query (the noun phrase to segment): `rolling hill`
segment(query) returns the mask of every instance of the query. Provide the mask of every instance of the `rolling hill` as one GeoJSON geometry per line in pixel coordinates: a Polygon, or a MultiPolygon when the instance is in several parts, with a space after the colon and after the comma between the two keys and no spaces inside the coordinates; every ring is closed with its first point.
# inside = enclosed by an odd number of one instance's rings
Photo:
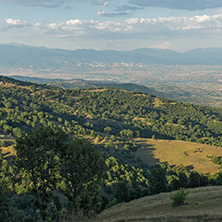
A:
{"type": "Polygon", "coordinates": [[[218,222],[222,220],[221,206],[222,196],[221,197],[222,186],[216,187],[209,187],[197,188],[189,189],[189,193],[185,205],[177,207],[172,207],[169,196],[170,196],[170,193],[163,193],[156,195],[145,197],[132,201],[128,203],[122,203],[115,206],[109,209],[103,211],[94,221],[101,222],[109,221],[110,222],[176,222],[218,222]]]}
{"type": "MultiPolygon", "coordinates": [[[[26,180],[27,175],[22,172],[18,175],[13,163],[18,157],[13,149],[15,139],[40,128],[44,131],[50,130],[52,132],[60,130],[67,134],[69,140],[82,139],[93,144],[94,149],[102,155],[105,165],[103,183],[97,184],[101,189],[96,191],[102,191],[99,196],[86,192],[80,194],[79,198],[87,197],[81,203],[84,209],[90,210],[87,204],[91,197],[102,197],[99,201],[99,208],[97,212],[113,206],[120,202],[126,202],[149,195],[175,190],[182,186],[188,188],[212,185],[222,185],[222,180],[220,167],[221,163],[222,131],[222,110],[217,108],[203,106],[179,102],[136,91],[107,87],[108,88],[66,89],[55,86],[21,81],[1,76],[0,81],[0,131],[1,141],[0,170],[1,174],[0,183],[4,183],[12,196],[8,196],[10,201],[9,206],[12,210],[15,218],[22,214],[24,218],[39,214],[38,210],[30,200],[34,197],[26,191],[32,192],[32,186],[30,180],[26,180]],[[22,201],[31,207],[32,211],[21,208],[22,204],[15,204],[15,201],[22,201]],[[25,202],[22,198],[28,198],[25,202]]],[[[53,189],[62,196],[67,195],[65,183],[59,171],[53,179],[54,183],[48,189],[53,189]]],[[[54,209],[58,209],[58,213],[62,213],[61,207],[56,200],[49,199],[47,209],[53,204],[54,209]]],[[[67,203],[60,203],[67,211],[67,203]]]]}

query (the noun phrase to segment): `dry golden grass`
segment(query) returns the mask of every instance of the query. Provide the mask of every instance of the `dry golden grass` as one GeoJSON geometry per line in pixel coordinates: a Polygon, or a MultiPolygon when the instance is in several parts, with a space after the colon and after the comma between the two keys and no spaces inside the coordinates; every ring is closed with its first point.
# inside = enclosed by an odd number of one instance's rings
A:
{"type": "Polygon", "coordinates": [[[141,120],[139,121],[144,122],[148,125],[152,125],[152,123],[145,120],[147,119],[144,118],[134,117],[133,120],[141,120]]]}
{"type": "Polygon", "coordinates": [[[145,197],[132,201],[128,203],[122,203],[103,211],[97,218],[95,221],[102,222],[130,222],[136,221],[138,222],[147,221],[151,222],[158,221],[164,222],[169,221],[175,222],[196,221],[222,221],[222,186],[216,187],[206,187],[189,189],[189,193],[185,205],[174,207],[171,206],[170,197],[169,199],[170,193],[163,193],[155,195],[145,197]]]}
{"type": "Polygon", "coordinates": [[[155,97],[153,104],[154,104],[154,107],[160,107],[163,103],[159,98],[155,97]]]}
{"type": "Polygon", "coordinates": [[[14,159],[15,156],[16,158],[16,152],[13,147],[14,146],[9,146],[5,147],[2,147],[1,146],[0,151],[3,155],[3,159],[4,157],[8,162],[10,165],[13,165],[14,159]]]}
{"type": "Polygon", "coordinates": [[[2,156],[8,160],[10,164],[13,162],[13,158],[16,156],[16,152],[13,147],[13,145],[15,142],[15,138],[11,136],[4,133],[1,133],[0,136],[0,140],[5,140],[6,145],[5,147],[1,147],[0,150],[0,152],[4,155],[2,156]]]}
{"type": "Polygon", "coordinates": [[[101,92],[106,90],[108,89],[88,89],[90,90],[86,90],[84,91],[95,92],[101,92]]]}
{"type": "Polygon", "coordinates": [[[219,171],[219,166],[210,161],[211,160],[207,156],[215,155],[218,156],[222,156],[222,148],[203,144],[182,141],[172,140],[156,140],[139,138],[134,140],[139,144],[140,147],[135,154],[139,157],[149,165],[153,165],[159,162],[163,163],[167,163],[170,165],[176,165],[178,166],[182,164],[189,170],[194,170],[201,173],[208,173],[213,174],[219,171]]]}

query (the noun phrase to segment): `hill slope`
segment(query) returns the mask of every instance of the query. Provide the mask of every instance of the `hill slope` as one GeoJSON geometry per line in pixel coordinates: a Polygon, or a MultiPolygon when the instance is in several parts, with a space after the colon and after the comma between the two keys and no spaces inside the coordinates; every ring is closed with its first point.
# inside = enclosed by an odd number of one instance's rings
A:
{"type": "Polygon", "coordinates": [[[10,77],[21,81],[27,81],[35,83],[46,84],[53,85],[66,89],[92,88],[105,87],[110,87],[127,90],[130,91],[137,91],[154,95],[158,97],[171,98],[173,98],[173,95],[171,95],[165,92],[164,93],[143,85],[131,83],[122,83],[110,81],[95,81],[91,80],[75,79],[68,80],[60,79],[52,79],[42,78],[23,76],[12,76],[10,77]]]}
{"type": "Polygon", "coordinates": [[[144,197],[130,202],[126,203],[119,204],[109,209],[103,211],[98,217],[96,221],[99,222],[103,222],[107,221],[112,222],[174,222],[218,222],[222,220],[222,207],[221,203],[222,199],[222,187],[220,186],[218,187],[206,187],[189,189],[189,193],[187,199],[186,204],[182,206],[176,207],[172,207],[169,196],[170,196],[170,193],[161,193],[156,195],[144,197]]]}
{"type": "MultiPolygon", "coordinates": [[[[78,138],[83,138],[93,143],[95,148],[101,153],[105,161],[106,167],[104,174],[104,182],[102,186],[103,196],[101,209],[112,206],[123,200],[128,201],[148,195],[177,189],[182,186],[187,188],[211,185],[222,185],[221,171],[213,175],[205,175],[195,172],[188,166],[193,165],[195,171],[202,163],[202,172],[214,174],[218,170],[222,154],[216,146],[222,146],[222,110],[214,108],[183,103],[157,97],[150,94],[111,88],[87,89],[65,89],[55,86],[36,84],[28,82],[24,82],[0,76],[0,122],[1,148],[4,158],[10,161],[9,165],[13,165],[13,160],[8,156],[16,156],[12,146],[14,139],[31,130],[42,127],[49,127],[53,129],[60,129],[69,135],[69,139],[78,138]],[[206,156],[215,156],[216,163],[214,165],[206,156]],[[158,160],[162,162],[167,162],[170,166],[165,164],[153,165],[158,160]],[[205,168],[207,162],[213,169],[205,168]],[[182,162],[186,167],[178,166],[182,162]],[[172,159],[166,159],[167,155],[172,159]],[[178,162],[172,162],[175,158],[178,162]],[[199,144],[190,142],[198,142],[199,144]]],[[[16,170],[4,168],[5,174],[12,172],[10,192],[19,192],[20,188],[24,190],[28,183],[15,184],[16,170]],[[14,190],[14,187],[19,187],[19,190],[14,190]]]]}
{"type": "Polygon", "coordinates": [[[212,174],[216,173],[220,170],[220,166],[213,163],[209,157],[213,155],[218,156],[222,156],[222,148],[208,145],[188,142],[175,140],[156,140],[148,139],[138,138],[134,140],[138,143],[139,148],[134,154],[144,161],[148,166],[152,166],[158,163],[166,163],[172,166],[180,166],[181,164],[186,167],[187,170],[194,170],[200,173],[208,173],[212,174]]]}

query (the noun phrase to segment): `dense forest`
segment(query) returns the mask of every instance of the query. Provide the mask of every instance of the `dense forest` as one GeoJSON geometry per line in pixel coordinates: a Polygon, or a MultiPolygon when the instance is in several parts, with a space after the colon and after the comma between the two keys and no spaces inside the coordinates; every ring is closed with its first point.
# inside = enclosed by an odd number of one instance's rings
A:
{"type": "MultiPolygon", "coordinates": [[[[180,140],[222,146],[222,109],[172,101],[136,91],[129,91],[111,88],[85,89],[63,89],[59,87],[20,81],[5,77],[0,77],[0,135],[9,135],[12,140],[2,139],[0,144],[3,148],[12,145],[16,153],[13,160],[5,158],[3,154],[0,155],[0,210],[2,221],[54,221],[65,220],[72,215],[81,212],[86,216],[91,216],[122,201],[129,201],[136,198],[161,192],[174,190],[183,187],[194,187],[210,185],[222,185],[222,172],[212,175],[203,175],[194,171],[190,172],[183,166],[172,167],[165,164],[161,164],[151,167],[134,155],[139,145],[133,140],[140,137],[157,139],[180,140]]],[[[211,159],[217,164],[221,164],[221,157],[212,156],[211,159]]]]}

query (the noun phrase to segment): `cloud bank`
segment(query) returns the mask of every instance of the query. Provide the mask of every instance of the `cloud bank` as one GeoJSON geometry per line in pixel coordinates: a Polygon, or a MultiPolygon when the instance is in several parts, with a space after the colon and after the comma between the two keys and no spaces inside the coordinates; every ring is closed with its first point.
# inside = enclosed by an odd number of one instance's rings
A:
{"type": "Polygon", "coordinates": [[[110,4],[116,4],[123,5],[118,8],[124,7],[129,9],[126,10],[137,10],[138,8],[151,7],[158,7],[174,9],[186,10],[190,10],[192,11],[197,10],[201,10],[213,8],[218,8],[222,7],[222,1],[220,0],[129,0],[124,2],[126,3],[120,3],[123,1],[111,0],[113,1],[105,0],[0,0],[0,3],[14,3],[19,4],[24,6],[41,7],[46,7],[50,8],[57,7],[63,4],[68,3],[82,2],[99,6],[106,6],[110,4]]]}
{"type": "Polygon", "coordinates": [[[33,26],[27,23],[29,22],[25,21],[22,21],[19,19],[6,18],[4,23],[0,23],[0,31],[7,31],[11,29],[22,29],[28,27],[29,27],[29,28],[33,26]]]}
{"type": "Polygon", "coordinates": [[[220,0],[129,0],[129,3],[137,6],[144,7],[158,7],[174,9],[187,10],[193,11],[196,10],[201,10],[213,8],[217,8],[222,7],[222,1],[220,0]]]}
{"type": "MultiPolygon", "coordinates": [[[[100,22],[95,20],[89,20],[73,19],[62,22],[46,23],[42,23],[38,22],[34,24],[31,24],[26,21],[22,21],[19,19],[6,18],[4,22],[0,23],[0,31],[7,31],[26,28],[27,31],[39,33],[39,35],[53,35],[59,37],[72,37],[108,39],[130,39],[135,38],[139,39],[152,38],[173,38],[196,37],[206,38],[214,35],[219,37],[222,33],[222,14],[216,14],[211,16],[206,15],[187,17],[160,17],[151,19],[147,18],[132,18],[121,21],[112,21],[114,20],[100,22]]],[[[101,10],[99,13],[103,13],[101,10]]]]}
{"type": "MultiPolygon", "coordinates": [[[[42,31],[48,33],[60,34],[73,35],[85,35],[110,38],[124,37],[129,38],[137,36],[137,37],[158,36],[165,36],[167,37],[175,35],[181,35],[188,34],[194,32],[199,34],[204,33],[207,35],[215,33],[222,32],[222,14],[217,14],[212,16],[205,15],[189,17],[160,17],[151,19],[139,18],[134,18],[126,19],[122,21],[107,21],[101,22],[93,20],[81,20],[77,19],[64,22],[44,24],[37,23],[34,27],[42,31]]],[[[101,14],[104,12],[100,12],[101,14]]]]}
{"type": "Polygon", "coordinates": [[[0,0],[0,2],[1,4],[6,3],[12,3],[21,5],[25,6],[38,7],[53,8],[58,7],[63,4],[67,3],[78,2],[84,2],[89,3],[95,5],[102,6],[100,5],[104,6],[108,4],[108,2],[104,0],[0,0]]]}

